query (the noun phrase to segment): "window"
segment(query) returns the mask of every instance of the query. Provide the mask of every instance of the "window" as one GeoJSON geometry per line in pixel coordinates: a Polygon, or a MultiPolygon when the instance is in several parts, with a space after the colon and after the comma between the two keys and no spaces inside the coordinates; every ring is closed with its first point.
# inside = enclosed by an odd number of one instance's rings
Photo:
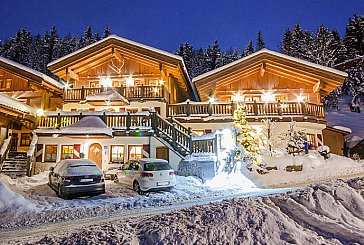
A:
{"type": "Polygon", "coordinates": [[[196,134],[198,136],[202,136],[203,135],[205,131],[203,130],[192,130],[192,132],[196,134]]]}
{"type": "Polygon", "coordinates": [[[124,153],[125,147],[122,145],[112,145],[111,148],[111,160],[109,161],[114,162],[123,163],[124,161],[124,153]]]}
{"type": "Polygon", "coordinates": [[[313,150],[316,149],[317,146],[316,141],[315,134],[307,134],[307,141],[309,145],[309,149],[313,150]]]}
{"type": "Polygon", "coordinates": [[[143,150],[142,145],[129,145],[129,159],[139,159],[143,157],[142,152],[143,150]]]}
{"type": "Polygon", "coordinates": [[[45,157],[44,161],[47,162],[56,162],[57,156],[57,145],[46,145],[45,148],[45,157]]]}
{"type": "Polygon", "coordinates": [[[31,142],[32,138],[32,133],[21,133],[21,140],[20,145],[23,146],[29,146],[31,142]]]}
{"type": "Polygon", "coordinates": [[[62,159],[73,159],[74,147],[73,145],[62,145],[61,158],[62,159]]]}

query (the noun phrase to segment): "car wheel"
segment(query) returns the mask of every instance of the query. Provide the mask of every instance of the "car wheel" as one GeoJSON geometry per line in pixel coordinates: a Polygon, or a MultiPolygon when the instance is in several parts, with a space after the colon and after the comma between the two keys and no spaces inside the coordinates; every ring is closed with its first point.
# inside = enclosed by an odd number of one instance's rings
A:
{"type": "Polygon", "coordinates": [[[119,183],[119,181],[117,175],[115,174],[113,178],[114,183],[119,183]]]}
{"type": "Polygon", "coordinates": [[[67,199],[67,197],[64,193],[63,189],[61,185],[58,185],[58,188],[57,193],[58,197],[62,198],[63,199],[67,199]]]}
{"type": "Polygon", "coordinates": [[[139,195],[143,195],[144,193],[140,188],[140,186],[138,182],[136,181],[134,181],[133,186],[133,190],[139,194],[139,195]]]}
{"type": "Polygon", "coordinates": [[[353,152],[355,153],[352,153],[352,159],[355,160],[360,160],[360,157],[358,153],[357,152],[353,152]]]}

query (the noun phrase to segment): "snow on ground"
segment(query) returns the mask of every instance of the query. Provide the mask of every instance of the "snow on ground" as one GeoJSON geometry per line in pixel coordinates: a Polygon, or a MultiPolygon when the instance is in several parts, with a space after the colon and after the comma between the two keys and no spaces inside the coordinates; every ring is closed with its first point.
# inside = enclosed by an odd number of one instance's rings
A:
{"type": "Polygon", "coordinates": [[[364,161],[355,161],[349,158],[333,154],[330,154],[330,158],[325,160],[318,152],[312,152],[303,156],[293,156],[288,154],[277,156],[265,156],[263,160],[267,165],[269,167],[277,167],[279,170],[270,170],[268,174],[261,175],[254,171],[250,172],[246,171],[245,175],[250,179],[258,186],[272,187],[275,186],[289,186],[300,185],[313,182],[318,181],[362,174],[364,177],[364,161]],[[289,172],[285,170],[286,166],[303,165],[303,171],[289,172]]]}
{"type": "Polygon", "coordinates": [[[327,121],[329,126],[341,126],[352,129],[352,135],[360,136],[360,137],[364,138],[364,128],[363,124],[364,120],[364,112],[359,113],[353,112],[350,111],[349,104],[350,100],[344,98],[339,100],[339,110],[325,108],[325,117],[327,121]]]}
{"type": "MultiPolygon", "coordinates": [[[[64,200],[57,197],[55,192],[47,185],[48,181],[48,173],[44,172],[32,177],[25,177],[13,180],[6,176],[0,174],[0,182],[4,187],[9,186],[9,192],[13,195],[19,196],[33,207],[32,211],[37,213],[37,215],[30,213],[28,208],[20,205],[18,209],[0,209],[0,214],[5,213],[8,215],[0,216],[0,228],[6,228],[22,226],[35,225],[42,223],[89,217],[112,214],[122,210],[173,205],[184,201],[204,199],[214,197],[224,197],[228,192],[229,195],[242,193],[255,195],[264,194],[270,191],[258,188],[249,180],[242,175],[228,176],[222,176],[218,175],[215,180],[204,184],[197,178],[191,176],[187,177],[177,176],[177,185],[170,191],[150,193],[146,195],[141,196],[131,190],[109,180],[106,181],[106,193],[101,195],[85,198],[78,198],[70,200],[64,200]],[[224,186],[215,184],[219,182],[224,182],[224,186]],[[12,218],[15,215],[17,219],[12,218]]],[[[0,202],[6,200],[6,196],[3,196],[0,202]]]]}
{"type": "MultiPolygon", "coordinates": [[[[27,237],[27,244],[337,244],[364,244],[364,199],[362,195],[364,188],[364,178],[358,178],[352,180],[344,181],[340,180],[332,181],[298,190],[291,193],[281,194],[275,196],[227,200],[217,203],[196,206],[176,211],[149,216],[143,216],[125,219],[121,218],[112,222],[107,222],[60,232],[43,234],[39,236],[27,237]]],[[[14,237],[12,243],[25,242],[18,238],[14,237]]]]}

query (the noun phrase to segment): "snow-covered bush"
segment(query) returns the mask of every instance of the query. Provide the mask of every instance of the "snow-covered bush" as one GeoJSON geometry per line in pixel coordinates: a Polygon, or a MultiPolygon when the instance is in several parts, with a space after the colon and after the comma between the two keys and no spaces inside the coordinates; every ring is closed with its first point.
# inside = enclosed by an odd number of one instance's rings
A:
{"type": "Polygon", "coordinates": [[[329,157],[330,148],[328,146],[324,145],[321,146],[320,145],[317,149],[317,151],[322,157],[323,155],[324,159],[328,159],[329,157]]]}

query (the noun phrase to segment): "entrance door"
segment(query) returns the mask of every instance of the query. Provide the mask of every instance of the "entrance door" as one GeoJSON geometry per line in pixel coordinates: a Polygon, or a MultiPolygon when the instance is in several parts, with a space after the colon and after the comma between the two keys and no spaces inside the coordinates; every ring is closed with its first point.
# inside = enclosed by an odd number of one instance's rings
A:
{"type": "Polygon", "coordinates": [[[156,147],[156,158],[161,159],[165,159],[165,160],[169,161],[169,151],[168,147],[163,146],[161,147],[156,147]]]}
{"type": "Polygon", "coordinates": [[[11,142],[10,151],[14,151],[15,152],[17,151],[18,143],[18,133],[13,133],[12,135],[11,142]]]}
{"type": "Polygon", "coordinates": [[[99,143],[95,143],[90,145],[88,153],[88,159],[93,161],[98,165],[101,170],[102,168],[102,148],[100,144],[99,143]]]}

